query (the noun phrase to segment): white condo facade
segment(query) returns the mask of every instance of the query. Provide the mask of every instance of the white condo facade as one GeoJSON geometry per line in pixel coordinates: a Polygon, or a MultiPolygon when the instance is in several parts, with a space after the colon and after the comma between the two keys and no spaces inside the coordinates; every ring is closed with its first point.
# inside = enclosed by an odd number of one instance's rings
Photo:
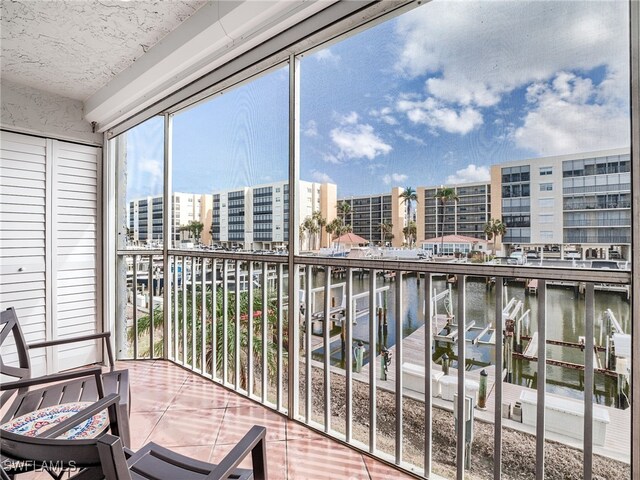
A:
{"type": "MultiPolygon", "coordinates": [[[[289,240],[288,226],[289,220],[289,186],[287,181],[281,181],[249,187],[231,189],[215,192],[212,197],[213,201],[211,230],[213,243],[228,247],[237,247],[251,250],[260,249],[277,249],[286,247],[289,240]]],[[[298,207],[301,221],[318,211],[328,222],[335,218],[336,188],[334,184],[299,181],[298,207]]],[[[303,248],[310,249],[308,237],[303,248]]]]}
{"type": "Polygon", "coordinates": [[[510,249],[521,247],[542,250],[549,246],[556,246],[561,253],[566,249],[577,250],[582,258],[608,258],[613,251],[627,259],[631,240],[631,203],[630,154],[629,149],[623,148],[515,161],[493,165],[491,176],[492,194],[491,210],[493,218],[501,218],[507,227],[507,233],[501,241],[510,249]]]}

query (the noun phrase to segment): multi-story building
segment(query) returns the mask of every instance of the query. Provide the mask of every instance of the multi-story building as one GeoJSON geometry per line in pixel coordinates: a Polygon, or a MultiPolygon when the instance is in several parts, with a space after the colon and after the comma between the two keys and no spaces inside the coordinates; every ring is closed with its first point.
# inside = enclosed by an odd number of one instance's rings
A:
{"type": "Polygon", "coordinates": [[[556,245],[561,251],[567,248],[579,250],[582,258],[608,258],[611,251],[627,257],[631,238],[631,217],[630,154],[629,149],[613,149],[609,150],[524,160],[503,163],[492,167],[492,189],[500,194],[492,197],[492,210],[494,218],[501,218],[507,227],[507,232],[502,241],[508,248],[520,247],[544,250],[556,245]]]}
{"type": "MultiPolygon", "coordinates": [[[[213,194],[212,222],[211,224],[212,242],[227,247],[240,247],[246,249],[275,249],[287,246],[289,239],[289,184],[283,181],[250,187],[244,187],[217,192],[213,194]]],[[[318,210],[327,221],[331,221],[336,215],[336,185],[301,181],[297,198],[301,221],[318,210]]],[[[318,236],[318,246],[328,246],[329,240],[318,236]]],[[[306,237],[303,249],[312,249],[317,248],[309,244],[312,238],[306,237]]]]}
{"type": "MultiPolygon", "coordinates": [[[[195,241],[190,232],[180,229],[193,221],[203,222],[203,228],[199,241],[205,244],[210,243],[210,236],[212,201],[212,195],[184,193],[175,192],[171,197],[172,215],[172,224],[173,239],[176,245],[182,240],[195,241]]],[[[130,235],[129,240],[135,244],[142,245],[148,245],[161,242],[163,238],[163,226],[164,222],[163,207],[163,196],[157,196],[138,199],[129,202],[129,227],[130,235]]]]}
{"type": "Polygon", "coordinates": [[[418,241],[439,237],[443,235],[458,235],[485,240],[484,225],[491,217],[491,184],[485,182],[454,185],[446,185],[454,190],[458,200],[446,203],[443,211],[443,207],[436,197],[439,187],[420,187],[416,189],[418,198],[417,207],[417,235],[418,241]]]}
{"type": "Polygon", "coordinates": [[[339,204],[345,201],[350,207],[350,212],[346,215],[345,223],[351,225],[353,233],[376,245],[390,243],[394,246],[403,246],[403,235],[402,231],[405,225],[405,219],[406,213],[401,201],[400,195],[404,190],[399,187],[394,187],[390,193],[371,195],[346,197],[338,200],[339,204]],[[392,225],[390,233],[384,235],[383,224],[392,225]]]}

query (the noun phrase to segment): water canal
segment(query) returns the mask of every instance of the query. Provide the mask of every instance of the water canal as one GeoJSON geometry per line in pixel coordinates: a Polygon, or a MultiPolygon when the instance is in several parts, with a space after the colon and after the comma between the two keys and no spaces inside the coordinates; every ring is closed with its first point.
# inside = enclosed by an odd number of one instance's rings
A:
{"type": "MultiPolygon", "coordinates": [[[[580,336],[584,336],[585,320],[585,298],[573,287],[547,286],[547,339],[578,343],[580,336]]],[[[466,322],[475,322],[475,327],[483,327],[491,325],[495,317],[495,288],[487,288],[485,280],[480,278],[471,278],[466,281],[466,322]]],[[[623,293],[595,291],[594,333],[596,345],[605,345],[607,332],[603,314],[608,308],[612,311],[625,333],[630,333],[630,305],[623,293]]],[[[402,333],[404,339],[424,324],[424,280],[418,285],[416,275],[404,277],[402,288],[402,333]]],[[[576,398],[583,398],[583,371],[550,365],[547,368],[547,391],[576,398]]],[[[396,343],[395,292],[395,282],[385,281],[381,275],[377,280],[377,288],[390,287],[377,295],[378,305],[387,304],[387,327],[379,330],[377,355],[383,346],[390,347],[396,343]]],[[[537,332],[538,297],[526,294],[523,283],[507,284],[505,303],[512,298],[523,302],[524,311],[530,310],[529,334],[537,332]]],[[[466,370],[478,369],[493,364],[495,345],[466,343],[466,370]]],[[[356,300],[356,312],[362,312],[353,328],[354,345],[360,340],[365,346],[365,364],[369,355],[369,337],[368,294],[356,300]]],[[[594,401],[600,404],[615,405],[617,382],[615,377],[596,374],[594,401]]],[[[522,359],[514,359],[512,382],[536,388],[537,363],[522,359]]],[[[547,344],[547,358],[584,365],[584,351],[577,349],[547,344]]],[[[457,344],[443,344],[439,342],[432,351],[432,359],[439,364],[445,352],[451,360],[451,366],[456,367],[457,344]]],[[[334,338],[331,347],[332,364],[344,367],[341,340],[334,338]]],[[[356,296],[369,290],[369,278],[353,275],[353,292],[356,296]]],[[[439,293],[449,287],[443,277],[433,279],[433,287],[439,293]]],[[[324,285],[324,272],[314,274],[312,289],[324,285]]],[[[458,287],[451,287],[452,311],[456,314],[458,287]]],[[[322,360],[324,353],[322,346],[313,351],[314,360],[322,360]]],[[[316,298],[316,311],[322,308],[323,300],[321,291],[316,298]]],[[[344,283],[343,279],[333,278],[332,283],[342,296],[339,285],[344,283]]],[[[441,301],[438,305],[438,313],[446,313],[441,301]]],[[[472,337],[477,334],[469,331],[467,337],[472,337]]]]}

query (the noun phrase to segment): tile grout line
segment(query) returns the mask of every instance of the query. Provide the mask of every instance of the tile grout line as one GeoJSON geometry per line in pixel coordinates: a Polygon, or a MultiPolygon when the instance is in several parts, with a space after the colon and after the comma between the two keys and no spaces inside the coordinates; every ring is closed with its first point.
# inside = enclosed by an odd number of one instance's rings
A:
{"type": "MultiPolygon", "coordinates": [[[[143,445],[147,443],[151,437],[154,432],[156,428],[175,400],[178,394],[187,381],[189,377],[185,376],[182,383],[174,396],[167,404],[166,408],[160,410],[161,414],[157,421],[143,442],[143,445]]],[[[150,372],[155,365],[155,361],[149,370],[150,372]]]]}
{"type": "Polygon", "coordinates": [[[360,453],[361,460],[364,465],[366,471],[369,478],[369,480],[373,480],[372,476],[369,470],[367,463],[364,459],[364,456],[360,453]]]}

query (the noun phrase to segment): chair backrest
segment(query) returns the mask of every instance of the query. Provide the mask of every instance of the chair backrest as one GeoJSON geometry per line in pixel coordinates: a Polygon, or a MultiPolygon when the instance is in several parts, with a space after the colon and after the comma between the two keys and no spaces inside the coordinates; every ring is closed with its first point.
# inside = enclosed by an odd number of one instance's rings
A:
{"type": "Polygon", "coordinates": [[[19,379],[31,378],[31,366],[27,344],[21,328],[14,308],[12,307],[0,312],[0,374],[19,379]],[[5,364],[5,355],[17,353],[18,366],[5,364]],[[8,339],[13,338],[14,344],[10,348],[8,339]]]}

